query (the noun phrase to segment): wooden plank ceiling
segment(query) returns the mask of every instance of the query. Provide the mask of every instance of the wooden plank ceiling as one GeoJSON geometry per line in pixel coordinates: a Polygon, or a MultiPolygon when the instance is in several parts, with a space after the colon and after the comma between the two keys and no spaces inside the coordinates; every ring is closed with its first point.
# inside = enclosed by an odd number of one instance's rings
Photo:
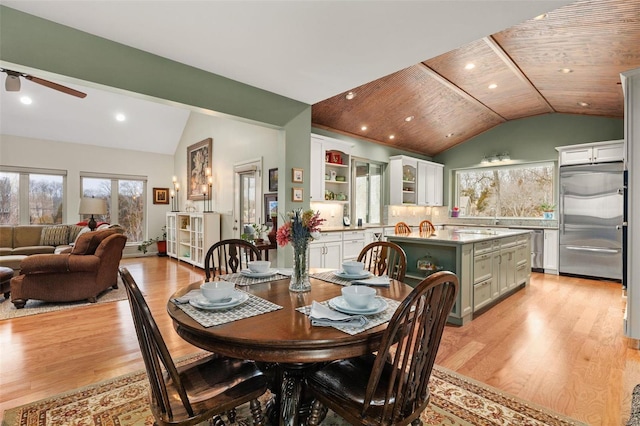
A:
{"type": "Polygon", "coordinates": [[[433,156],[509,120],[554,112],[622,118],[624,113],[619,73],[640,67],[640,0],[586,0],[574,3],[487,37],[313,105],[312,118],[313,126],[426,155],[433,156]]]}

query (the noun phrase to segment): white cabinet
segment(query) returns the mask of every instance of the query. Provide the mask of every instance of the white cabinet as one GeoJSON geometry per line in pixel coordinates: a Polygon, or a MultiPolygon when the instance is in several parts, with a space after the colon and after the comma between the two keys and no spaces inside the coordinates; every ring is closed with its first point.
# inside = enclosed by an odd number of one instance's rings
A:
{"type": "Polygon", "coordinates": [[[618,161],[622,161],[624,157],[624,144],[621,139],[620,141],[609,141],[558,147],[555,149],[559,151],[559,166],[577,164],[586,164],[618,161]]]}
{"type": "Polygon", "coordinates": [[[166,217],[167,231],[167,254],[170,256],[202,268],[204,265],[204,258],[209,247],[220,240],[220,215],[216,213],[180,212],[169,212],[166,217]]]}
{"type": "Polygon", "coordinates": [[[414,158],[401,155],[390,157],[389,168],[390,172],[389,176],[390,180],[390,205],[400,205],[402,204],[426,206],[442,206],[443,202],[443,165],[423,160],[419,160],[414,158]]]}
{"type": "Polygon", "coordinates": [[[384,237],[383,230],[383,228],[379,227],[381,228],[368,228],[364,231],[365,233],[365,245],[378,241],[383,241],[384,237]]]}
{"type": "Polygon", "coordinates": [[[323,268],[340,269],[342,261],[342,232],[322,232],[319,239],[313,240],[310,244],[310,255],[309,264],[311,268],[323,268]]]}
{"type": "Polygon", "coordinates": [[[418,160],[414,158],[403,156],[395,156],[389,158],[390,198],[390,205],[399,205],[406,204],[413,205],[417,204],[417,190],[418,160]]]}
{"type": "Polygon", "coordinates": [[[323,136],[315,135],[311,135],[310,162],[310,199],[314,202],[324,201],[341,202],[347,203],[350,199],[350,159],[352,146],[345,142],[323,136]]]}
{"type": "Polygon", "coordinates": [[[544,232],[544,244],[543,267],[546,272],[557,273],[558,267],[558,231],[545,229],[544,232]]]}
{"type": "Polygon", "coordinates": [[[361,251],[364,247],[366,243],[365,240],[365,230],[354,230],[352,231],[344,231],[342,235],[343,253],[342,251],[343,260],[356,260],[361,251]]]}

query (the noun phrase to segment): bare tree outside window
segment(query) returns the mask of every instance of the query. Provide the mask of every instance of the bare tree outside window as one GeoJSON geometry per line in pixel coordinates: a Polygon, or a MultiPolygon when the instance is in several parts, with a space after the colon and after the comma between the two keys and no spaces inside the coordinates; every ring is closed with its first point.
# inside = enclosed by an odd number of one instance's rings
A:
{"type": "Polygon", "coordinates": [[[31,224],[61,224],[63,221],[63,177],[54,175],[29,174],[29,218],[31,224]]]}
{"type": "Polygon", "coordinates": [[[554,198],[553,184],[555,167],[553,163],[536,163],[477,169],[460,170],[456,172],[456,200],[464,215],[479,217],[538,217],[542,216],[541,204],[545,202],[552,202],[554,198]]]}
{"type": "Polygon", "coordinates": [[[19,173],[4,172],[0,172],[0,224],[4,224],[15,225],[19,224],[19,173]]]}

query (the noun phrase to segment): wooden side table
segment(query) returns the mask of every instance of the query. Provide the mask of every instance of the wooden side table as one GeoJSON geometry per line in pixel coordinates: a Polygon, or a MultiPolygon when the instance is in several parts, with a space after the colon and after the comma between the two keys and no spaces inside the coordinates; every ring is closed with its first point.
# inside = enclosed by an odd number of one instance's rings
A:
{"type": "Polygon", "coordinates": [[[269,259],[269,250],[271,249],[275,249],[277,248],[276,243],[272,243],[268,241],[265,241],[261,243],[255,243],[256,248],[260,251],[265,253],[262,255],[262,259],[268,261],[269,259]]]}

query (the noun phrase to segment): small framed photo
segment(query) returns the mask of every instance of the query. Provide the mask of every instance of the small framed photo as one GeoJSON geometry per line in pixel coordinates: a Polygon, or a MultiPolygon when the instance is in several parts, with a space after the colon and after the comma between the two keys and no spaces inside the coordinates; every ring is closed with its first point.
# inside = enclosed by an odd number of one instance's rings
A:
{"type": "Polygon", "coordinates": [[[278,208],[277,203],[277,194],[264,194],[264,218],[265,224],[272,224],[275,217],[277,219],[278,208]]]}
{"type": "Polygon", "coordinates": [[[153,204],[169,204],[169,188],[153,188],[153,204]]]}
{"type": "Polygon", "coordinates": [[[269,169],[268,177],[269,181],[268,183],[270,192],[277,192],[278,190],[278,168],[272,168],[274,169],[269,169]]]}
{"type": "Polygon", "coordinates": [[[303,183],[303,169],[301,168],[292,168],[292,182],[295,183],[303,183]]]}
{"type": "Polygon", "coordinates": [[[303,200],[303,188],[298,188],[294,187],[293,189],[292,187],[292,201],[295,202],[302,202],[303,200]]]}

